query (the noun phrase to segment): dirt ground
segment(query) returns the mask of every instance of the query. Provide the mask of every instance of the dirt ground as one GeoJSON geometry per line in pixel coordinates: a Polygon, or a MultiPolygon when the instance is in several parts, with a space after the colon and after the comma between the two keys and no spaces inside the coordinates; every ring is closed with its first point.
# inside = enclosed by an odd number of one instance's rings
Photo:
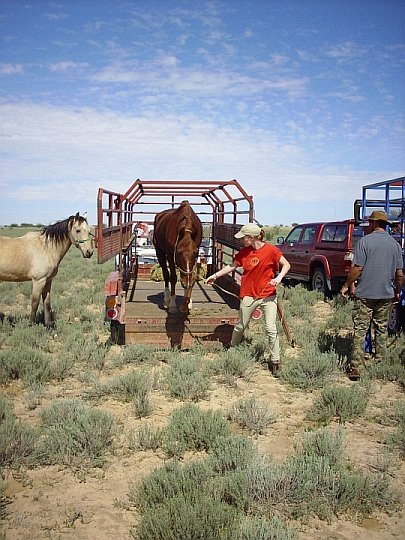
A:
{"type": "MultiPolygon", "coordinates": [[[[7,475],[5,495],[7,499],[3,529],[7,540],[34,540],[50,539],[105,540],[130,538],[130,531],[139,518],[136,509],[128,504],[129,483],[139,481],[165,462],[163,452],[131,451],[128,445],[128,433],[146,422],[156,427],[165,425],[172,411],[182,403],[155,389],[150,396],[154,409],[150,418],[138,420],[133,415],[130,403],[124,404],[113,399],[105,400],[97,406],[112,413],[122,430],[113,453],[109,454],[104,468],[92,470],[86,473],[56,466],[42,467],[7,475]]],[[[256,438],[260,452],[282,460],[294,452],[294,443],[308,426],[305,415],[317,394],[292,389],[271,374],[264,366],[259,366],[249,381],[239,380],[234,388],[215,383],[208,399],[199,403],[201,407],[227,411],[235,401],[253,395],[277,415],[277,421],[267,429],[266,433],[256,438]]],[[[331,524],[314,518],[300,527],[299,540],[321,539],[326,540],[383,540],[404,538],[405,524],[404,511],[389,515],[379,512],[361,520],[353,510],[352,516],[339,516],[331,524]]],[[[403,399],[403,393],[397,384],[376,382],[372,398],[365,416],[357,421],[345,423],[347,454],[352,462],[365,468],[372,468],[385,446],[384,440],[392,428],[373,422],[373,415],[379,411],[379,404],[391,400],[403,399]]],[[[77,378],[69,378],[59,385],[49,385],[46,396],[37,409],[30,411],[25,407],[23,387],[17,382],[7,389],[7,394],[12,396],[16,414],[22,421],[34,425],[40,409],[57,397],[80,397],[83,387],[77,378]]],[[[392,485],[405,500],[405,464],[397,459],[398,467],[392,470],[392,485]]],[[[109,371],[108,377],[120,374],[119,368],[109,371]]],[[[285,359],[295,352],[291,349],[286,352],[285,359]]]]}

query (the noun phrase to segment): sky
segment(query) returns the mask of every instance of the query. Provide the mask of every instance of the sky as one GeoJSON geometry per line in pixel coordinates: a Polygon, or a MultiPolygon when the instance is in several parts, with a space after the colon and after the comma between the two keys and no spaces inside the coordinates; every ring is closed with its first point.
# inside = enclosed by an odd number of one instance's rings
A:
{"type": "Polygon", "coordinates": [[[354,199],[360,198],[362,185],[405,175],[405,0],[0,0],[0,226],[15,223],[47,224],[87,210],[90,222],[95,224],[98,187],[124,193],[135,179],[237,180],[254,199],[255,217],[262,224],[275,225],[351,218],[354,199]]]}

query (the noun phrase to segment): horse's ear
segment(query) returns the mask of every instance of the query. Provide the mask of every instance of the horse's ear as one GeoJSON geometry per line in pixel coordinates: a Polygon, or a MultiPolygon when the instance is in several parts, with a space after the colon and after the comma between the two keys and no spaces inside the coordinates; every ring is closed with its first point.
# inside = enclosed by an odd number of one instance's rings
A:
{"type": "Polygon", "coordinates": [[[75,219],[77,219],[81,216],[79,216],[79,212],[77,212],[75,216],[75,219]]]}
{"type": "Polygon", "coordinates": [[[87,212],[88,211],[84,212],[83,216],[85,220],[86,219],[87,221],[87,214],[88,216],[87,212]]]}

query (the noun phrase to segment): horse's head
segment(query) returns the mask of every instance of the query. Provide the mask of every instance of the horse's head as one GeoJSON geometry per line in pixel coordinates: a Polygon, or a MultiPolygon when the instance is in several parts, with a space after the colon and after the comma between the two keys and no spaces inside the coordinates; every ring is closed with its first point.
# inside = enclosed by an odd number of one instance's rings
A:
{"type": "Polygon", "coordinates": [[[184,247],[180,246],[176,253],[176,264],[179,269],[180,273],[180,281],[184,289],[190,289],[194,284],[197,278],[197,265],[196,265],[198,253],[198,248],[193,244],[189,244],[184,247]]]}
{"type": "Polygon", "coordinates": [[[87,214],[81,217],[78,213],[70,219],[69,224],[69,237],[73,245],[74,245],[81,250],[83,257],[88,258],[92,256],[94,249],[94,234],[92,230],[87,221],[87,214]]]}

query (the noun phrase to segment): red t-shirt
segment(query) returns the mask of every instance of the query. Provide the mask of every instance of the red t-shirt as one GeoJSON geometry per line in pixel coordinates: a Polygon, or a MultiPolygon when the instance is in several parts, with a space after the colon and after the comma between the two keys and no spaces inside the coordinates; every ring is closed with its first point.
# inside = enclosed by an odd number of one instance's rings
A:
{"type": "Polygon", "coordinates": [[[265,243],[260,249],[255,250],[250,246],[242,249],[235,255],[235,263],[243,268],[243,273],[240,291],[240,297],[249,296],[255,298],[264,298],[276,294],[276,288],[268,283],[274,278],[279,268],[279,261],[282,255],[281,251],[273,245],[265,243]]]}

